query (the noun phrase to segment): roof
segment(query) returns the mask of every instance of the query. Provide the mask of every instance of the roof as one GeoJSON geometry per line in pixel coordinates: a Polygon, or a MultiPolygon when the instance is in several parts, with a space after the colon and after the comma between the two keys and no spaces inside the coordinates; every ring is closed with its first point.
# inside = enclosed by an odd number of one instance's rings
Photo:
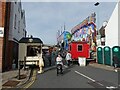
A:
{"type": "Polygon", "coordinates": [[[43,45],[43,41],[41,39],[37,38],[24,37],[20,39],[19,42],[20,43],[42,43],[43,45]]]}
{"type": "Polygon", "coordinates": [[[85,41],[73,41],[70,43],[82,44],[87,44],[87,42],[85,41]]]}

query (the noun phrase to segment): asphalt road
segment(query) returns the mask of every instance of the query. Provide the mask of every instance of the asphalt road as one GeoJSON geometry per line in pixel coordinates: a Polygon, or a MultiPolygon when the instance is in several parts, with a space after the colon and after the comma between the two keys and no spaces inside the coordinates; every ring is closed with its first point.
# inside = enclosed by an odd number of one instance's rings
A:
{"type": "Polygon", "coordinates": [[[45,72],[42,74],[37,74],[37,76],[35,82],[28,88],[113,88],[117,87],[118,83],[118,73],[112,71],[108,71],[103,69],[95,68],[90,66],[82,67],[75,65],[69,68],[64,68],[64,71],[63,75],[61,75],[57,76],[56,71],[56,69],[49,70],[45,72]]]}

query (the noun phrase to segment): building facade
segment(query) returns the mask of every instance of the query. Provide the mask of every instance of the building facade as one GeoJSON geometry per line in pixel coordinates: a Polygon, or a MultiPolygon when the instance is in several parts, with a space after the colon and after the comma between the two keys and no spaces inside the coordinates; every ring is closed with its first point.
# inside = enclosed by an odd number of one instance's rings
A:
{"type": "Polygon", "coordinates": [[[5,8],[6,4],[7,3],[0,1],[0,73],[2,71],[2,67],[3,53],[3,41],[4,29],[4,25],[5,21],[4,16],[5,16],[5,12],[6,6],[5,8]]]}
{"type": "Polygon", "coordinates": [[[1,37],[1,45],[2,45],[0,49],[0,51],[3,51],[0,54],[1,59],[0,57],[1,68],[0,72],[8,71],[9,70],[13,69],[13,63],[15,67],[14,68],[16,67],[17,69],[18,59],[18,48],[19,42],[18,44],[19,40],[23,37],[26,37],[26,31],[25,16],[25,12],[22,8],[21,2],[1,2],[2,6],[1,8],[2,12],[3,25],[1,25],[3,29],[4,35],[3,33],[3,37],[1,37]]]}
{"type": "MultiPolygon", "coordinates": [[[[101,45],[98,46],[97,51],[97,61],[99,64],[103,64],[113,66],[113,56],[116,55],[114,56],[118,57],[118,62],[120,62],[120,36],[119,23],[118,25],[119,21],[120,10],[119,6],[120,8],[120,2],[118,2],[115,7],[110,18],[106,24],[106,21],[103,25],[100,31],[101,37],[101,45]],[[103,28],[103,26],[104,26],[106,27],[103,28]]],[[[120,67],[120,63],[118,63],[118,67],[120,67]]]]}
{"type": "Polygon", "coordinates": [[[104,45],[111,47],[115,46],[119,46],[119,41],[120,43],[119,37],[120,31],[118,29],[118,12],[120,12],[119,8],[117,7],[119,7],[119,3],[117,3],[115,8],[111,16],[105,29],[105,42],[106,44],[104,45]]]}

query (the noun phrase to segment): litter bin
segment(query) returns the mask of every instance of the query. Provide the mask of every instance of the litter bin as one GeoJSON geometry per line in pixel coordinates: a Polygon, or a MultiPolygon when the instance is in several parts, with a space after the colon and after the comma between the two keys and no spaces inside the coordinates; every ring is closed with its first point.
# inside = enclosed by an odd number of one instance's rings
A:
{"type": "Polygon", "coordinates": [[[78,57],[78,62],[80,66],[86,66],[86,58],[84,57],[78,57]]]}

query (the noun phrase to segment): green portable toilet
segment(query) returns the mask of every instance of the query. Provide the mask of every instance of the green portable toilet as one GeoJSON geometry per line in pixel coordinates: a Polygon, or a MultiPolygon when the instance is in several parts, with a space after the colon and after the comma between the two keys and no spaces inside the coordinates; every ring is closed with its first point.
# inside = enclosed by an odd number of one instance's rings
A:
{"type": "Polygon", "coordinates": [[[103,64],[103,51],[102,47],[98,47],[97,50],[97,58],[98,64],[103,64]]]}
{"type": "Polygon", "coordinates": [[[105,46],[107,47],[104,47],[104,64],[107,65],[111,65],[111,48],[109,46],[105,46]]]}
{"type": "Polygon", "coordinates": [[[112,59],[114,54],[115,55],[118,57],[119,61],[119,65],[118,65],[120,68],[120,46],[114,46],[112,49],[112,59]]]}

